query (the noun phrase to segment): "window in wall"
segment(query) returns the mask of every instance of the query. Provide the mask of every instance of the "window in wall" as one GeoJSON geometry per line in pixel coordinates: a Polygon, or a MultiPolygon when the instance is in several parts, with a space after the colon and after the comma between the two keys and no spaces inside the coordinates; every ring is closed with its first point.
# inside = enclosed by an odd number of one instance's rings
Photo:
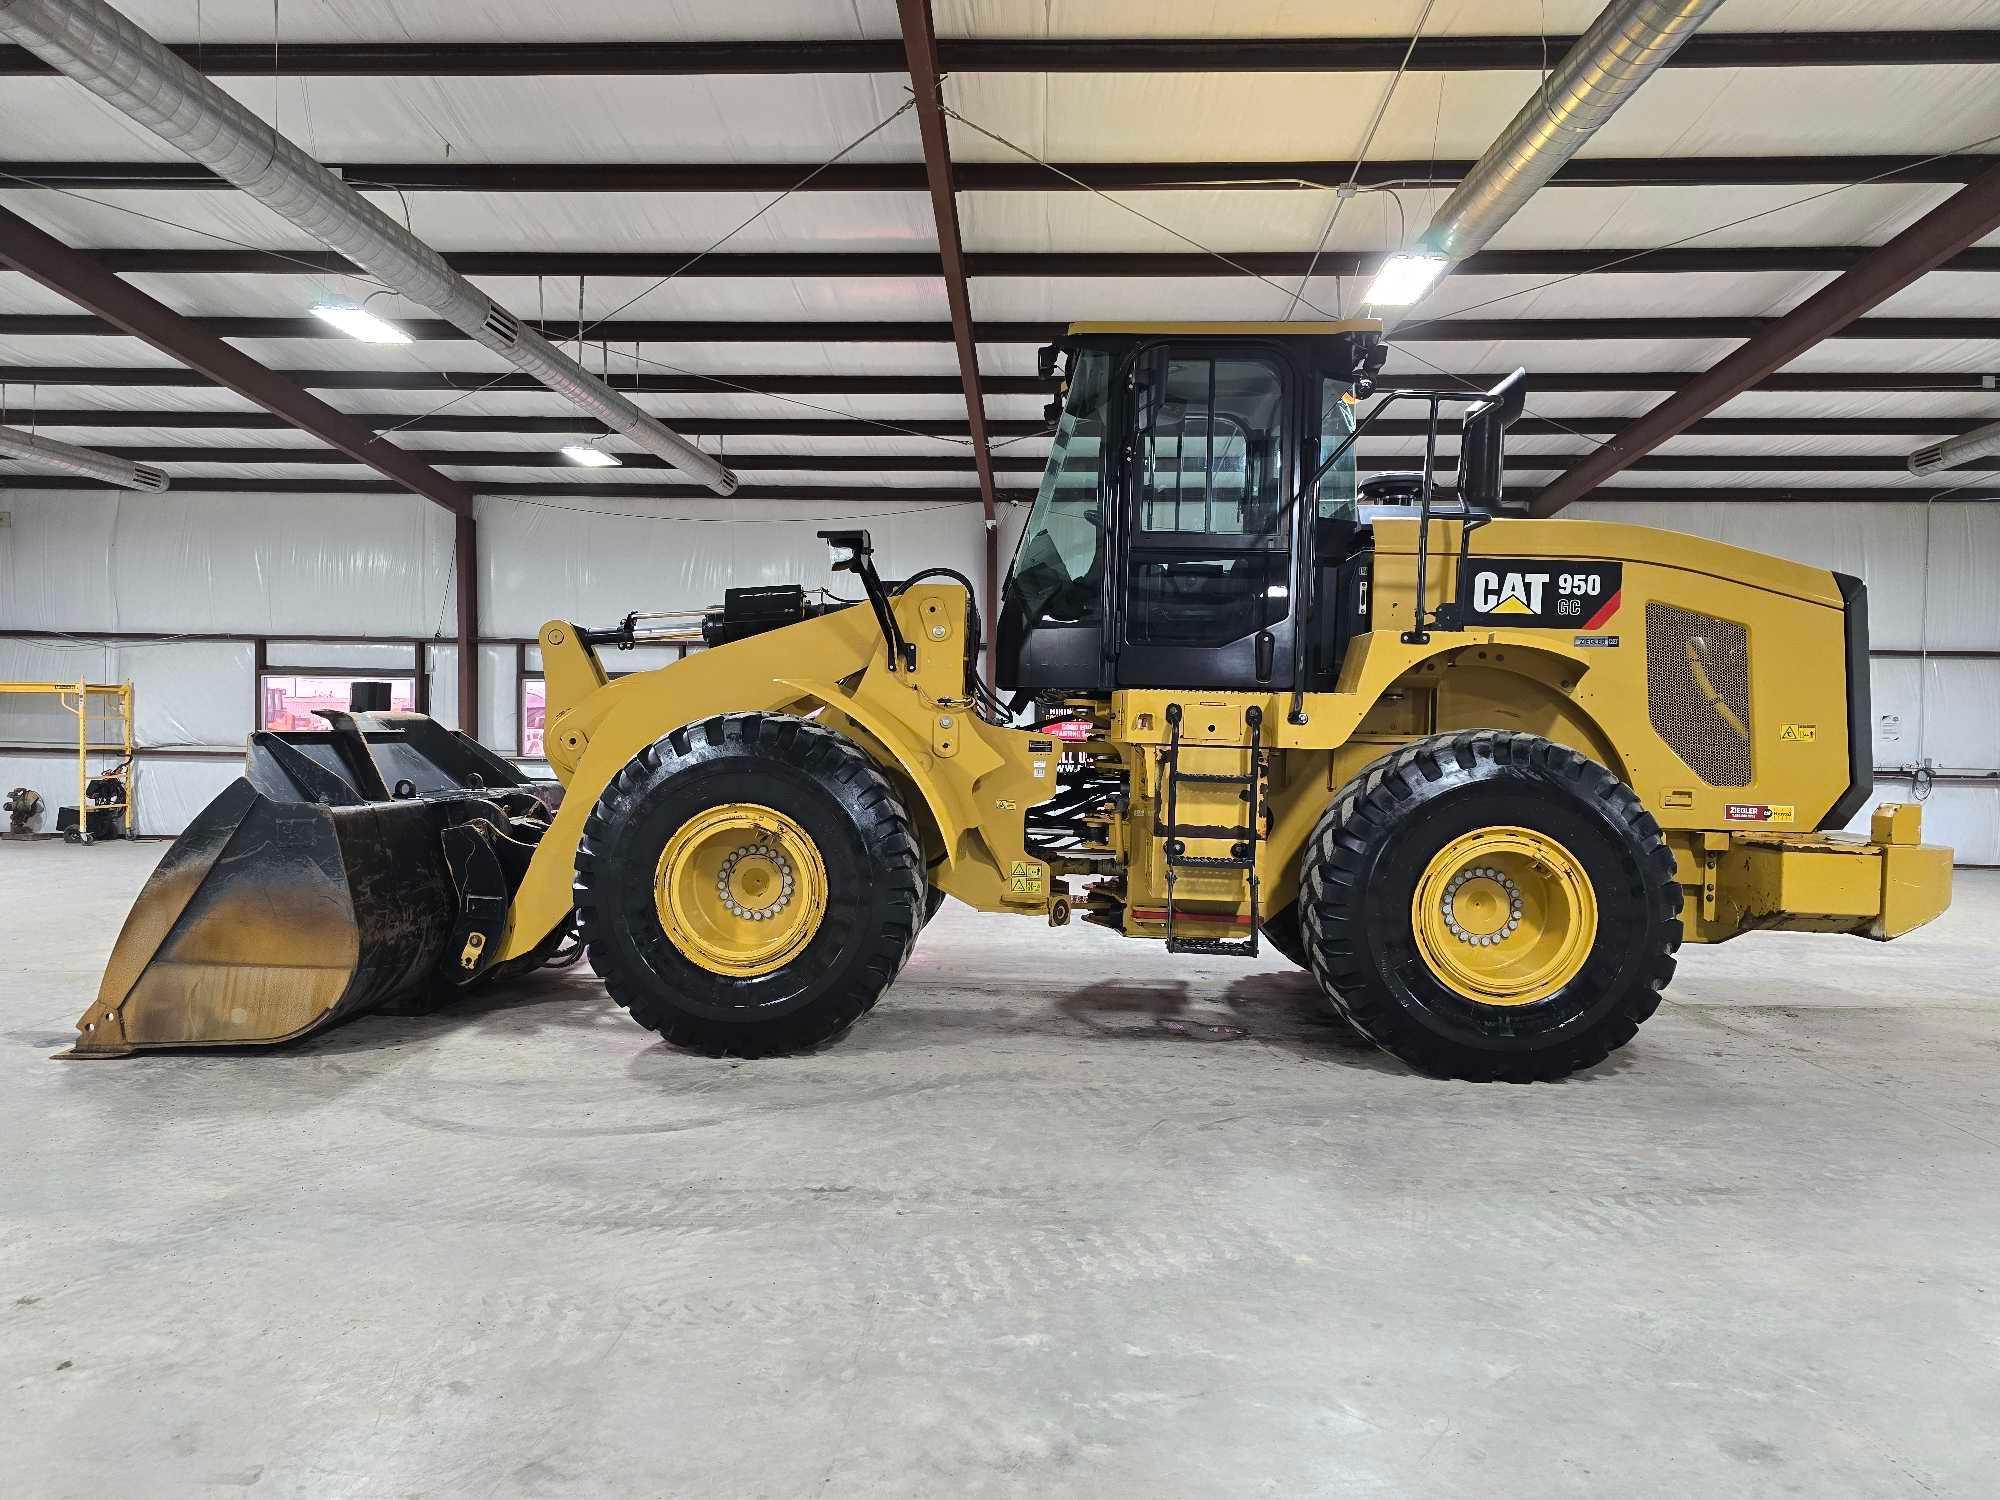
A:
{"type": "Polygon", "coordinates": [[[357,682],[388,682],[392,711],[413,712],[415,704],[414,677],[371,673],[339,675],[264,673],[259,680],[260,728],[268,730],[325,730],[328,724],[316,712],[322,709],[348,711],[352,685],[357,682]]]}
{"type": "Polygon", "coordinates": [[[545,678],[524,676],[521,680],[519,712],[519,754],[522,758],[539,759],[545,755],[546,687],[545,678]]]}

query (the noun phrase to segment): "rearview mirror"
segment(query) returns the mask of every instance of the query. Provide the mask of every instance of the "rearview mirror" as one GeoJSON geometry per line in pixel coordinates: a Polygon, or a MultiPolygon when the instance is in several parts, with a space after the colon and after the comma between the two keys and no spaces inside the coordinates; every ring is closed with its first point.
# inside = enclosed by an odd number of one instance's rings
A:
{"type": "Polygon", "coordinates": [[[1525,408],[1526,370],[1519,367],[1477,404],[1466,411],[1462,420],[1459,457],[1459,489],[1462,502],[1469,511],[1491,513],[1499,507],[1504,495],[1504,434],[1525,408]]]}

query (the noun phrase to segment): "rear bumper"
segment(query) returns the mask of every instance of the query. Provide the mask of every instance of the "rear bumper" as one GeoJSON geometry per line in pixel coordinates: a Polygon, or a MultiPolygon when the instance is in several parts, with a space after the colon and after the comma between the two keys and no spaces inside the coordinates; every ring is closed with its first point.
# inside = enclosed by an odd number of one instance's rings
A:
{"type": "Polygon", "coordinates": [[[1690,941],[1719,942],[1747,931],[1766,930],[1848,933],[1886,942],[1938,917],[1950,905],[1952,849],[1920,842],[1920,807],[1886,802],[1875,810],[1869,838],[1836,833],[1695,833],[1678,850],[1685,893],[1684,924],[1690,941]]]}

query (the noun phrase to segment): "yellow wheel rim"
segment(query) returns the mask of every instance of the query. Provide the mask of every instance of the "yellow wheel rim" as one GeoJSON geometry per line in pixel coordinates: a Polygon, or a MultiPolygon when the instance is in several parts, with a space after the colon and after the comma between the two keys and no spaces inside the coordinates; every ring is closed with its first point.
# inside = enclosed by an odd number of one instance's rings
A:
{"type": "Polygon", "coordinates": [[[667,842],[656,867],[655,896],[659,918],[667,935],[687,958],[714,973],[737,977],[753,977],[774,972],[799,954],[816,934],[828,904],[825,866],[813,841],[795,820],[767,806],[732,802],[707,810],[682,825],[667,842]]]}
{"type": "Polygon", "coordinates": [[[1579,861],[1560,843],[1530,828],[1497,825],[1464,835],[1441,849],[1424,870],[1413,897],[1412,918],[1419,953],[1438,980],[1465,999],[1492,1006],[1525,1006],[1550,997],[1580,973],[1597,938],[1598,912],[1593,888],[1579,861]]]}

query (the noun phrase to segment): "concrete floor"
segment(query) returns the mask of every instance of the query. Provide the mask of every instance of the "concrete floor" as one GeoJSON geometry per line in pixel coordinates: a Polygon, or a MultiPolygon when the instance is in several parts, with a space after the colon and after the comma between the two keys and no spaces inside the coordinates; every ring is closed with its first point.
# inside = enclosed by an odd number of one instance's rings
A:
{"type": "Polygon", "coordinates": [[[1187,961],[1086,928],[1057,933],[948,906],[876,1014],[823,1055],[745,1065],[673,1054],[626,1020],[589,978],[543,981],[427,1019],[367,1019],[285,1052],[56,1063],[126,907],[162,846],[0,845],[0,1452],[10,1495],[806,1495],[1994,1495],[2000,1483],[2000,875],[1965,873],[1954,913],[1899,945],[1770,936],[1688,953],[1671,1000],[1631,1047],[1588,1077],[1529,1089],[1419,1079],[1316,1017],[1309,982],[1275,962],[1187,961]]]}

